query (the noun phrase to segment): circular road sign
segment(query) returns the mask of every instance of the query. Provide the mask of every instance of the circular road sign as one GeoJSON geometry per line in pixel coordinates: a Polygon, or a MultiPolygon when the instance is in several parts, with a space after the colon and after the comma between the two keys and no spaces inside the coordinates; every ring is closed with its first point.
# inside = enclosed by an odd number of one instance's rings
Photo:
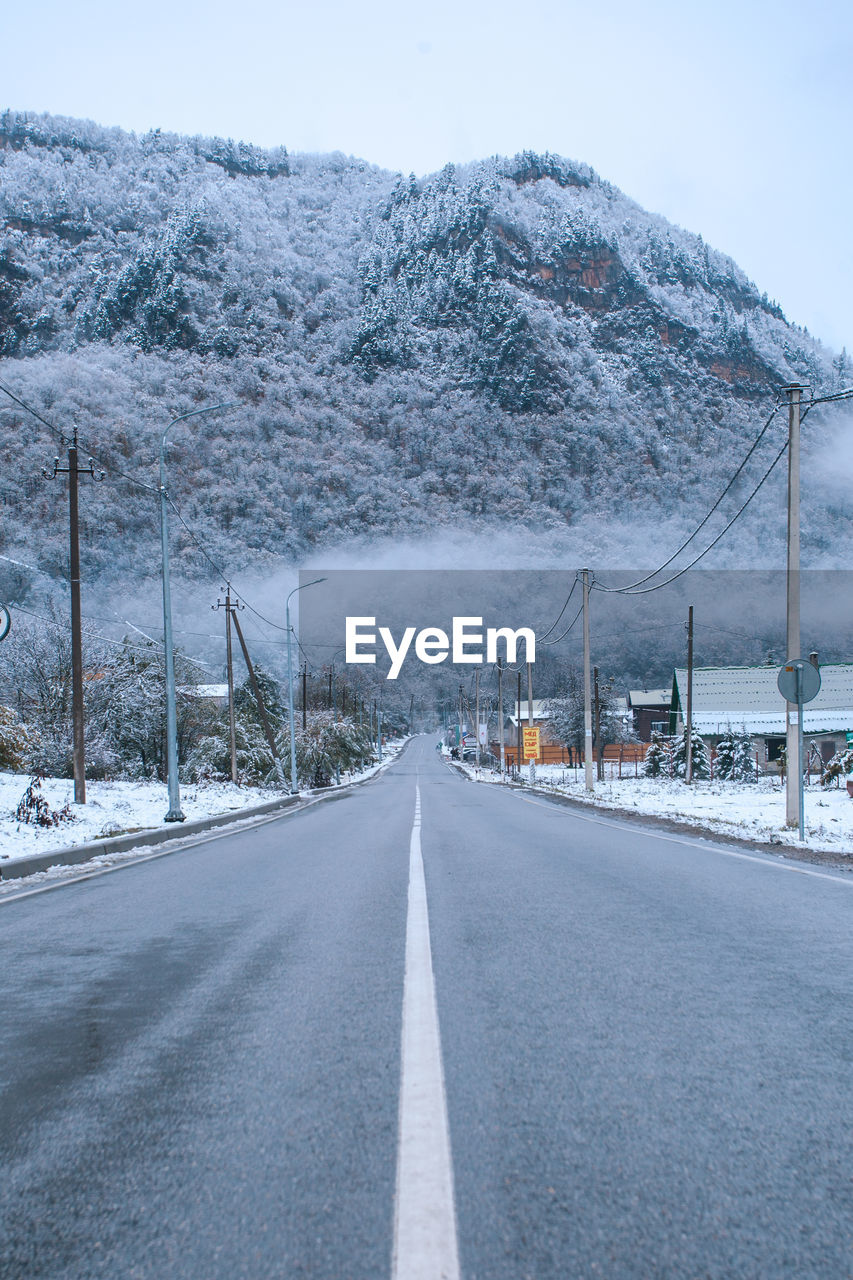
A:
{"type": "Polygon", "coordinates": [[[810,661],[802,659],[794,659],[782,666],[777,676],[777,686],[781,695],[789,703],[797,703],[798,699],[797,694],[798,672],[800,685],[800,698],[803,703],[810,702],[819,692],[821,685],[821,679],[819,671],[810,661]]]}
{"type": "Polygon", "coordinates": [[[11,616],[9,611],[5,605],[0,605],[0,641],[4,640],[8,635],[11,628],[11,616]]]}

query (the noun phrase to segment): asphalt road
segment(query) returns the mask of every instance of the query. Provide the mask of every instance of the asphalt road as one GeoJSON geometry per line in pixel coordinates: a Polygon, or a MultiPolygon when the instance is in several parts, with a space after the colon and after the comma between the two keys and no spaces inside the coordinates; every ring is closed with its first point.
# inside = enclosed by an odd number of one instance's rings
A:
{"type": "MultiPolygon", "coordinates": [[[[3,988],[0,1040],[0,1276],[13,1278],[224,1280],[299,1277],[378,1280],[391,1275],[401,1106],[401,1034],[416,784],[451,1157],[460,1271],[465,1280],[827,1277],[853,1277],[853,1007],[853,879],[612,822],[463,780],[438,760],[431,743],[419,738],[386,774],[355,792],[259,827],[59,890],[0,904],[3,988]]],[[[397,1259],[397,1280],[429,1274],[416,1257],[397,1259]]]]}

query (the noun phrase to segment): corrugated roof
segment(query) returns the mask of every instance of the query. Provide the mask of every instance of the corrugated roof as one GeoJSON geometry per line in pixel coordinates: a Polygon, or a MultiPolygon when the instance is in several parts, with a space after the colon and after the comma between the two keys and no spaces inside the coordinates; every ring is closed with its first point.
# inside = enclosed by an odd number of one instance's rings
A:
{"type": "Polygon", "coordinates": [[[671,687],[661,689],[643,690],[630,690],[628,696],[629,704],[632,708],[643,707],[654,708],[658,707],[669,708],[671,701],[671,687]]]}
{"type": "MultiPolygon", "coordinates": [[[[784,735],[786,705],[777,688],[778,666],[760,667],[695,668],[693,674],[692,711],[694,726],[702,734],[723,734],[730,727],[736,729],[743,727],[752,733],[784,735]]],[[[853,664],[826,664],[820,668],[821,688],[815,699],[804,706],[803,727],[805,733],[853,731],[853,664]]],[[[687,669],[676,669],[675,674],[679,704],[683,716],[686,705],[687,669]]]]}

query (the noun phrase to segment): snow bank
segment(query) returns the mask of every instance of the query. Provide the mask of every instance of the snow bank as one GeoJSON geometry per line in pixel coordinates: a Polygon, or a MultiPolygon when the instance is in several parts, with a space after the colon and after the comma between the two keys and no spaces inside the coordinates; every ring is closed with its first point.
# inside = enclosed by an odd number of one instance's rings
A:
{"type": "MultiPolygon", "coordinates": [[[[67,803],[74,818],[52,827],[40,827],[16,821],[15,811],[30,781],[29,775],[0,772],[0,861],[11,861],[29,855],[86,843],[106,837],[161,827],[169,805],[166,783],[147,781],[86,782],[86,805],[75,805],[73,781],[66,779],[45,778],[41,790],[52,810],[61,810],[67,803]]],[[[219,782],[182,786],[180,791],[181,807],[188,821],[248,809],[289,794],[285,788],[259,788],[219,782]]],[[[383,764],[375,763],[360,773],[341,776],[341,786],[372,776],[397,756],[405,741],[383,745],[383,764]]],[[[180,838],[182,824],[174,824],[175,837],[180,838]]]]}
{"type": "MultiPolygon", "coordinates": [[[[801,845],[797,831],[786,828],[786,792],[778,779],[764,778],[751,785],[723,782],[695,782],[689,787],[681,781],[668,779],[628,778],[596,781],[592,797],[585,790],[583,770],[537,764],[535,784],[601,809],[615,809],[691,823],[715,833],[771,844],[782,844],[853,857],[853,802],[844,788],[823,791],[816,784],[805,790],[805,841],[801,845]]],[[[498,776],[484,769],[479,771],[479,781],[499,782],[498,776]]],[[[465,765],[465,771],[472,777],[478,776],[474,766],[465,765]]],[[[525,767],[525,783],[529,773],[525,767]]]]}

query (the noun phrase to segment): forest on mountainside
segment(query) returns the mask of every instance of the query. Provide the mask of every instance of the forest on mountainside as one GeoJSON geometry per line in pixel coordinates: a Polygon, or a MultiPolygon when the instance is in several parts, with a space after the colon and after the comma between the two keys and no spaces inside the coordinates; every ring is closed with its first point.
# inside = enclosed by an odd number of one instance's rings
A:
{"type": "MultiPolygon", "coordinates": [[[[7,111],[0,116],[0,380],[52,426],[1,398],[0,598],[21,604],[64,594],[68,576],[66,485],[42,476],[74,427],[103,480],[83,479],[81,491],[83,573],[89,599],[140,601],[135,620],[154,625],[159,570],[158,451],[161,432],[173,417],[222,402],[234,406],[179,426],[170,433],[168,465],[177,610],[196,632],[219,567],[260,591],[305,562],[431,567],[607,564],[621,569],[659,564],[711,508],[792,379],[827,393],[851,382],[851,364],[788,321],[727,256],[639,206],[583,163],[529,152],[407,178],[342,155],[304,156],[212,138],[130,134],[87,122],[7,111]]],[[[803,552],[809,567],[845,564],[853,541],[853,518],[833,436],[838,423],[813,411],[804,427],[803,552]]],[[[710,559],[728,568],[784,563],[784,463],[710,559]]],[[[752,492],[785,439],[784,410],[704,531],[709,542],[752,492]]],[[[667,660],[640,653],[632,668],[645,679],[667,660]]],[[[268,628],[265,660],[281,660],[268,628]]]]}

